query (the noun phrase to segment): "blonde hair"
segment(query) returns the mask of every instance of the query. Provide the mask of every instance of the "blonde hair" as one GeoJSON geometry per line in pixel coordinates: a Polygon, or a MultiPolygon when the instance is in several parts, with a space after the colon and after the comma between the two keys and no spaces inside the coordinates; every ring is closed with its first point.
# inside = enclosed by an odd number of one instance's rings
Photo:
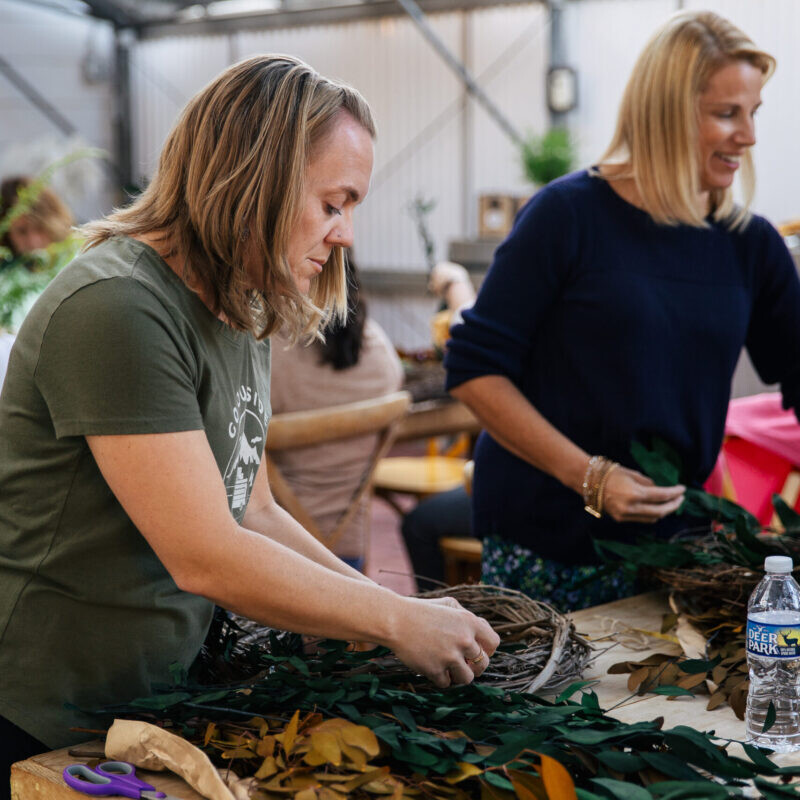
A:
{"type": "MultiPolygon", "coordinates": [[[[615,133],[599,163],[607,165],[623,163],[623,169],[605,174],[607,179],[630,178],[634,180],[645,209],[657,223],[672,225],[683,223],[697,227],[705,227],[704,214],[695,201],[700,189],[697,152],[698,130],[698,97],[705,89],[713,73],[726,64],[737,61],[745,61],[760,70],[765,83],[775,69],[775,59],[757,47],[745,34],[724,18],[711,11],[677,13],[654,34],[638,58],[623,95],[615,133]]],[[[751,153],[747,151],[740,162],[744,206],[735,208],[732,188],[711,190],[710,199],[714,219],[726,222],[730,228],[744,227],[749,219],[748,209],[755,190],[755,175],[751,153]]]]}
{"type": "MultiPolygon", "coordinates": [[[[49,187],[44,186],[39,191],[30,207],[21,216],[30,220],[47,235],[51,242],[59,242],[67,238],[74,223],[73,217],[68,207],[49,187]]],[[[25,176],[5,178],[0,185],[0,220],[17,203],[19,192],[31,186],[35,179],[25,176]]],[[[0,241],[0,245],[6,246],[17,255],[7,232],[0,241]]]]}
{"type": "Polygon", "coordinates": [[[291,231],[302,208],[305,170],[315,147],[324,141],[338,115],[348,113],[374,138],[375,126],[368,104],[355,89],[323,77],[300,60],[283,54],[252,57],[229,68],[191,99],[165,142],[156,172],[146,190],[131,205],[83,227],[90,248],[114,236],[161,232],[170,256],[178,253],[185,257],[184,280],[191,279],[203,289],[215,313],[222,313],[232,326],[262,338],[285,325],[291,337],[313,336],[333,317],[344,319],[348,303],[343,248],[335,246],[323,272],[312,280],[308,298],[297,291],[286,256],[291,231]],[[264,261],[259,290],[250,289],[244,265],[246,254],[258,253],[264,261]]]}

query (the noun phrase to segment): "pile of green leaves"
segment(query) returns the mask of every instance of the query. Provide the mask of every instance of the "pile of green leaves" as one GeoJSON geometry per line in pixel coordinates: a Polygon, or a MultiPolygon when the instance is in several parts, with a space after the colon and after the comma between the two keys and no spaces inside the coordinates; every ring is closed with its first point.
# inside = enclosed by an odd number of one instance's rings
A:
{"type": "MultiPolygon", "coordinates": [[[[765,556],[776,554],[800,555],[800,515],[788,506],[778,494],[773,496],[773,506],[785,529],[780,535],[758,536],[763,529],[756,517],[735,502],[712,495],[699,488],[687,486],[684,502],[676,513],[704,520],[706,524],[702,532],[690,527],[689,535],[666,541],[651,537],[642,537],[634,544],[610,541],[597,542],[598,551],[607,558],[609,554],[620,558],[633,567],[684,569],[714,565],[731,565],[761,572],[765,556]]],[[[654,438],[651,450],[637,441],[632,444],[631,453],[643,472],[659,486],[672,486],[682,482],[682,470],[680,459],[675,450],[662,440],[654,438]]]]}
{"type": "Polygon", "coordinates": [[[783,784],[800,775],[800,768],[778,768],[759,749],[746,745],[747,760],[729,755],[725,742],[682,725],[665,731],[661,719],[628,725],[605,714],[586,681],[573,684],[552,702],[533,696],[510,693],[480,684],[417,693],[379,676],[353,673],[358,665],[387,652],[347,653],[343,643],[327,643],[327,651],[313,657],[303,657],[289,650],[261,656],[268,671],[264,677],[236,686],[200,687],[178,673],[175,686],[161,687],[155,695],[102,711],[119,716],[132,716],[167,725],[205,750],[216,764],[230,767],[240,775],[259,775],[258,798],[298,797],[304,800],[337,800],[332,784],[351,783],[350,797],[361,798],[388,793],[378,785],[391,777],[394,797],[426,797],[453,800],[475,796],[508,800],[514,797],[595,800],[610,798],[629,800],[743,797],[754,783],[766,798],[800,796],[800,787],[783,784]],[[339,720],[329,726],[340,730],[345,721],[370,730],[378,746],[372,749],[364,733],[358,733],[362,754],[342,749],[349,735],[307,742],[294,763],[293,749],[277,738],[280,727],[294,724],[293,738],[303,724],[312,737],[323,720],[339,720]],[[545,786],[547,758],[563,766],[574,783],[574,790],[562,779],[545,786]],[[293,783],[291,762],[306,776],[299,784],[293,783]],[[349,777],[345,780],[335,771],[343,769],[349,777]],[[360,785],[355,776],[358,771],[365,779],[360,785]],[[349,677],[341,676],[344,661],[349,677]],[[313,750],[312,763],[304,756],[313,750]]]}

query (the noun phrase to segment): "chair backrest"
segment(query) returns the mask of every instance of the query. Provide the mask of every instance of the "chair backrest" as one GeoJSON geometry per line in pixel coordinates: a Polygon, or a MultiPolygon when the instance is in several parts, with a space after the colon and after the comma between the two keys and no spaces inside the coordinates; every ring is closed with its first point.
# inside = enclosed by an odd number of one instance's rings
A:
{"type": "Polygon", "coordinates": [[[372,476],[378,461],[387,453],[393,442],[398,423],[404,418],[412,401],[409,392],[400,391],[385,396],[357,402],[298,412],[290,412],[274,415],[269,422],[266,449],[268,475],[271,488],[277,502],[318,539],[332,550],[358,510],[360,501],[370,487],[372,476]],[[271,457],[272,453],[347,439],[368,434],[378,434],[377,443],[370,458],[365,464],[361,479],[344,511],[331,532],[325,536],[295,494],[271,457]]]}

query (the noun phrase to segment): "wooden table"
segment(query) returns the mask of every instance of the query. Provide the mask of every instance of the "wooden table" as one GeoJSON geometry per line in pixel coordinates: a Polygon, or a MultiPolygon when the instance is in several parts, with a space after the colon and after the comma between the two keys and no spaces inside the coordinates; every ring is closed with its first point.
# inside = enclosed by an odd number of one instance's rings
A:
{"type": "MultiPolygon", "coordinates": [[[[89,796],[72,789],[63,781],[62,774],[64,768],[73,763],[85,763],[90,756],[69,755],[70,748],[64,748],[33,757],[13,765],[11,771],[11,786],[12,800],[88,800],[89,796]]],[[[137,769],[137,775],[153,785],[156,789],[181,800],[203,800],[202,796],[189,787],[181,778],[171,772],[154,772],[137,769]]],[[[96,751],[99,755],[103,750],[103,741],[96,741],[78,747],[80,753],[96,751]]]]}
{"type": "MultiPolygon", "coordinates": [[[[602,708],[619,720],[630,723],[664,717],[664,728],[685,725],[701,731],[714,731],[719,737],[742,740],[745,735],[744,722],[736,718],[732,709],[725,704],[711,711],[706,710],[708,695],[678,698],[674,700],[658,695],[647,694],[630,698],[631,693],[627,687],[628,674],[608,675],[607,670],[611,665],[625,660],[640,661],[655,653],[667,653],[680,654],[680,647],[667,641],[652,639],[652,646],[646,650],[630,650],[607,639],[595,643],[596,648],[602,651],[584,675],[583,679],[596,679],[600,682],[593,687],[602,708]]],[[[632,627],[649,631],[660,631],[663,615],[669,611],[666,593],[653,592],[595,607],[571,614],[577,630],[592,639],[604,636],[604,619],[616,619],[632,627]]],[[[800,765],[800,752],[788,754],[775,754],[770,758],[781,766],[800,765]]],[[[729,752],[745,757],[741,746],[732,745],[729,752]]]]}
{"type": "MultiPolygon", "coordinates": [[[[668,642],[654,639],[652,647],[646,650],[633,651],[608,640],[597,641],[598,656],[585,673],[584,679],[596,679],[600,682],[593,687],[602,707],[617,719],[630,723],[664,717],[666,728],[684,725],[703,731],[714,730],[719,737],[734,739],[744,739],[744,723],[736,718],[732,710],[726,705],[709,712],[705,710],[708,696],[684,697],[672,701],[657,695],[631,696],[627,686],[628,674],[610,675],[606,672],[610,665],[623,660],[641,660],[656,652],[679,653],[679,647],[668,642]]],[[[580,611],[571,615],[578,631],[595,640],[604,635],[604,619],[614,619],[636,628],[653,631],[660,630],[662,615],[668,611],[666,594],[651,593],[580,611]]],[[[65,766],[77,760],[64,749],[31,758],[12,767],[12,792],[18,800],[78,800],[79,795],[64,784],[60,774],[65,766]]],[[[142,775],[158,789],[185,800],[200,800],[200,796],[175,775],[142,771],[142,775]]],[[[800,765],[800,753],[773,755],[773,760],[781,766],[800,765]]],[[[729,752],[743,756],[741,748],[733,745],[729,752]]]]}

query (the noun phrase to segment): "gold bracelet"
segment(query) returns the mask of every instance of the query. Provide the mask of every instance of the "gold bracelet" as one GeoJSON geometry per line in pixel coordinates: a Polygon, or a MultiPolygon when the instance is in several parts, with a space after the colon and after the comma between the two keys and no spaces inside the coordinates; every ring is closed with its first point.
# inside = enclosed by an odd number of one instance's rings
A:
{"type": "Polygon", "coordinates": [[[604,474],[601,480],[598,492],[596,508],[600,515],[603,515],[604,497],[604,493],[607,481],[610,475],[619,465],[617,462],[611,462],[607,470],[604,474]]]}

